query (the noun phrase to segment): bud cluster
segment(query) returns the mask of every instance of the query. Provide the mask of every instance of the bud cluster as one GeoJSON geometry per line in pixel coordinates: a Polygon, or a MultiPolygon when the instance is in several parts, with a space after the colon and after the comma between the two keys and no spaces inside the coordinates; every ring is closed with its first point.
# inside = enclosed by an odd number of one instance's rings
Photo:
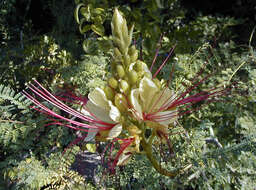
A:
{"type": "Polygon", "coordinates": [[[133,25],[129,31],[127,25],[127,24],[125,19],[117,9],[116,9],[114,13],[111,25],[112,29],[113,40],[114,48],[114,53],[111,65],[112,72],[112,76],[108,80],[108,85],[104,87],[104,91],[108,99],[111,100],[120,111],[123,112],[127,111],[127,106],[128,104],[126,98],[129,94],[132,88],[138,87],[140,80],[146,75],[151,76],[151,75],[146,64],[138,59],[138,51],[135,46],[136,45],[132,45],[133,25]]]}

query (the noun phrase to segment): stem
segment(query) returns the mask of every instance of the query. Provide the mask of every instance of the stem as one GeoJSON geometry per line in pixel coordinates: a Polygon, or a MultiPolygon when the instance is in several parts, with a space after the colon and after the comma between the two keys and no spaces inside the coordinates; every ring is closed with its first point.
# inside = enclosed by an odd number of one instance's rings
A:
{"type": "Polygon", "coordinates": [[[228,84],[230,82],[233,77],[237,72],[246,62],[247,61],[245,61],[241,63],[238,67],[232,74],[228,81],[228,84]]]}
{"type": "Polygon", "coordinates": [[[160,164],[155,158],[153,155],[152,150],[152,142],[147,143],[145,138],[143,134],[142,139],[142,141],[141,141],[143,149],[145,152],[147,156],[147,157],[153,166],[160,174],[170,177],[175,177],[178,173],[178,171],[172,171],[172,172],[165,170],[167,169],[162,168],[160,164]]]}

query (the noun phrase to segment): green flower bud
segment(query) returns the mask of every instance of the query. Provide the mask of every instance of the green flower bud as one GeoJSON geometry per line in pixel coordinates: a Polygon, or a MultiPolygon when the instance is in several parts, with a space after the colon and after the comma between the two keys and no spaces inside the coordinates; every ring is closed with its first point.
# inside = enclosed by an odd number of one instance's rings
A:
{"type": "Polygon", "coordinates": [[[127,110],[128,104],[126,98],[121,94],[119,93],[115,95],[115,97],[114,101],[115,105],[119,110],[121,112],[126,112],[127,110]]]}
{"type": "Polygon", "coordinates": [[[112,30],[114,30],[113,34],[114,33],[115,33],[119,35],[119,38],[122,34],[121,27],[124,23],[124,19],[118,10],[119,9],[115,9],[114,14],[113,16],[111,26],[112,24],[112,30]]]}
{"type": "Polygon", "coordinates": [[[127,53],[124,57],[124,64],[127,66],[129,66],[131,62],[130,61],[130,57],[127,53]]]}
{"type": "Polygon", "coordinates": [[[124,42],[119,39],[115,37],[113,37],[113,39],[114,45],[118,47],[122,55],[123,54],[127,54],[125,53],[129,50],[128,49],[125,45],[124,42]]]}
{"type": "Polygon", "coordinates": [[[129,49],[129,55],[132,56],[137,50],[135,45],[132,45],[129,49]]]}
{"type": "Polygon", "coordinates": [[[116,62],[113,60],[111,63],[111,68],[110,66],[111,70],[111,74],[112,73],[116,72],[114,71],[116,67],[116,62]]]}
{"type": "Polygon", "coordinates": [[[128,32],[127,24],[125,18],[124,21],[121,27],[122,35],[122,37],[124,41],[126,46],[129,47],[131,43],[131,42],[128,32]]]}
{"type": "Polygon", "coordinates": [[[109,78],[108,82],[109,86],[113,88],[114,89],[116,89],[118,86],[118,82],[115,78],[111,77],[112,78],[109,78]]]}
{"type": "Polygon", "coordinates": [[[138,52],[135,46],[136,45],[134,45],[130,47],[129,51],[130,59],[131,63],[135,62],[138,58],[138,52]]]}
{"type": "Polygon", "coordinates": [[[104,91],[106,95],[109,100],[113,101],[114,99],[115,93],[114,95],[114,90],[108,86],[105,86],[104,89],[104,91]]]}
{"type": "Polygon", "coordinates": [[[125,76],[125,71],[122,65],[118,64],[120,65],[117,65],[116,70],[118,74],[119,77],[122,78],[125,76]]]}
{"type": "Polygon", "coordinates": [[[131,44],[133,35],[134,26],[133,24],[129,31],[130,44],[131,44]]]}
{"type": "Polygon", "coordinates": [[[133,55],[132,54],[130,58],[132,59],[130,60],[132,64],[134,62],[138,59],[138,51],[136,49],[136,51],[133,55]]]}
{"type": "Polygon", "coordinates": [[[126,93],[124,94],[128,94],[129,90],[129,85],[127,81],[123,80],[121,80],[120,84],[120,88],[121,92],[126,93]]]}
{"type": "Polygon", "coordinates": [[[143,71],[143,64],[145,64],[141,61],[139,60],[136,62],[135,69],[138,73],[139,72],[143,71]]]}
{"type": "Polygon", "coordinates": [[[144,76],[149,77],[147,78],[151,78],[152,77],[150,73],[146,72],[144,72],[144,76]]]}
{"type": "Polygon", "coordinates": [[[114,48],[114,54],[116,60],[116,58],[119,59],[123,56],[122,55],[118,49],[119,48],[114,48]]]}
{"type": "Polygon", "coordinates": [[[156,78],[153,79],[153,80],[155,84],[156,84],[159,89],[162,87],[160,86],[162,86],[160,81],[156,78]]]}
{"type": "Polygon", "coordinates": [[[135,84],[136,83],[138,79],[138,75],[136,71],[132,70],[128,73],[129,78],[129,82],[132,84],[135,84]]]}

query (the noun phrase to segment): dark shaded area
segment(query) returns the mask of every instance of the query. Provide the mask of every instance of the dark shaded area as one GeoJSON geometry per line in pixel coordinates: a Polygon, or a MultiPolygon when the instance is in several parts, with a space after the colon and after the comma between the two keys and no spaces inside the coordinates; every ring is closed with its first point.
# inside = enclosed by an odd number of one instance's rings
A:
{"type": "Polygon", "coordinates": [[[210,1],[192,0],[194,1],[188,0],[181,0],[181,4],[187,11],[186,17],[192,19],[193,19],[200,13],[204,15],[213,15],[233,17],[237,19],[241,19],[243,20],[243,24],[235,26],[232,27],[233,32],[238,36],[235,40],[239,43],[247,43],[251,33],[253,29],[256,25],[256,1],[254,0],[218,0],[210,1]]]}
{"type": "Polygon", "coordinates": [[[72,169],[76,171],[81,175],[87,179],[93,181],[97,183],[99,180],[96,176],[97,168],[101,163],[101,159],[99,155],[95,153],[91,153],[87,151],[85,151],[80,153],[76,156],[76,160],[72,166],[72,169]]]}
{"type": "Polygon", "coordinates": [[[213,15],[217,14],[221,14],[225,16],[229,16],[237,18],[241,18],[253,20],[255,21],[256,19],[256,11],[255,13],[256,7],[256,1],[254,0],[218,0],[210,1],[192,0],[194,1],[188,0],[182,0],[181,3],[188,11],[189,14],[192,14],[197,15],[199,11],[200,12],[205,15],[209,15],[209,14],[213,15]]]}
{"type": "Polygon", "coordinates": [[[23,28],[25,26],[23,26],[27,20],[31,20],[32,24],[34,30],[40,34],[43,34],[51,31],[53,27],[55,22],[54,17],[51,12],[50,7],[46,4],[49,2],[38,0],[39,1],[27,0],[19,0],[21,1],[16,1],[14,5],[15,9],[15,12],[13,12],[13,20],[14,20],[19,24],[19,28],[23,28]]]}

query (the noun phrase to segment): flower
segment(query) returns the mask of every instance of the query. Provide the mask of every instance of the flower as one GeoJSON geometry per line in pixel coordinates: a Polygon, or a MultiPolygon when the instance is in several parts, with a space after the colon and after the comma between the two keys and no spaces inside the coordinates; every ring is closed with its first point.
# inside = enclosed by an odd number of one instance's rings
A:
{"type": "MultiPolygon", "coordinates": [[[[114,54],[112,62],[112,72],[108,79],[107,84],[103,89],[97,88],[90,92],[87,100],[73,95],[70,97],[82,105],[81,110],[76,110],[63,103],[61,99],[47,91],[42,85],[35,81],[35,85],[31,84],[27,87],[37,96],[35,97],[27,91],[23,93],[36,105],[35,109],[50,116],[53,122],[47,125],[59,125],[82,131],[87,133],[81,138],[75,140],[75,144],[80,140],[89,141],[94,140],[98,141],[111,142],[106,146],[104,154],[110,146],[110,159],[114,162],[109,162],[112,173],[116,165],[123,165],[127,163],[133,154],[138,154],[142,153],[147,156],[153,167],[160,173],[167,176],[172,177],[177,175],[179,171],[168,171],[162,168],[160,163],[156,159],[153,154],[152,147],[159,141],[168,144],[170,151],[173,152],[169,138],[169,130],[170,126],[174,126],[178,118],[197,109],[191,107],[199,102],[205,101],[206,103],[214,101],[214,98],[224,94],[228,91],[220,86],[209,90],[193,94],[192,91],[198,86],[205,81],[208,77],[203,78],[183,91],[181,90],[175,91],[169,88],[169,81],[159,80],[156,78],[158,74],[167,62],[175,48],[172,48],[164,61],[154,74],[151,72],[157,56],[154,57],[152,65],[149,70],[146,63],[138,60],[138,52],[135,45],[131,45],[133,27],[128,31],[125,19],[116,8],[114,14],[111,25],[113,36],[114,54]],[[80,121],[76,121],[63,116],[53,111],[49,107],[49,103],[73,117],[80,119],[80,121]],[[119,150],[113,155],[113,147],[116,142],[119,146],[119,150]],[[40,102],[40,98],[48,103],[48,106],[40,102]]],[[[171,76],[174,69],[174,63],[172,69],[171,76]]],[[[156,53],[158,55],[158,48],[156,53]]]]}

